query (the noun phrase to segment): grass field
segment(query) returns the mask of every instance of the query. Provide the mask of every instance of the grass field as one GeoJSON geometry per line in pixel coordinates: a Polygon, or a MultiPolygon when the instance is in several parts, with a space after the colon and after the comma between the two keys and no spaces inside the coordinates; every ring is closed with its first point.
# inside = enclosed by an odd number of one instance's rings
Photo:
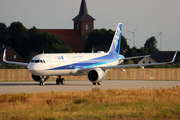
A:
{"type": "Polygon", "coordinates": [[[0,120],[22,120],[24,119],[29,120],[33,119],[46,120],[57,120],[61,119],[74,120],[81,120],[85,119],[92,120],[105,120],[103,119],[112,120],[124,119],[123,120],[129,119],[134,120],[139,119],[143,120],[150,119],[180,119],[180,86],[177,86],[173,88],[163,89],[143,89],[145,88],[137,89],[127,89],[129,90],[121,89],[117,89],[101,90],[97,88],[93,88],[92,90],[88,91],[78,91],[72,92],[68,91],[60,92],[56,92],[52,91],[44,93],[16,94],[6,94],[0,95],[0,120]]]}

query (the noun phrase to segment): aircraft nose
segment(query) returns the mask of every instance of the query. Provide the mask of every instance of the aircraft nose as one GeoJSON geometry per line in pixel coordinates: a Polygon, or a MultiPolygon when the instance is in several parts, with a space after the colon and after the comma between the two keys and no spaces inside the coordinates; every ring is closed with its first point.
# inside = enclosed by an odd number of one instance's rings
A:
{"type": "Polygon", "coordinates": [[[29,72],[34,75],[43,75],[41,67],[35,64],[30,64],[28,68],[29,72]]]}

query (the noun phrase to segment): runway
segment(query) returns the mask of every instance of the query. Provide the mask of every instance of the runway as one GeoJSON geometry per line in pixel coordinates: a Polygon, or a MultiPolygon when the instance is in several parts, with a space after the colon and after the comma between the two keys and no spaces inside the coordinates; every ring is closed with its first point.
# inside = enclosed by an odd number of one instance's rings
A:
{"type": "Polygon", "coordinates": [[[88,81],[66,81],[64,85],[57,85],[56,86],[55,81],[46,81],[45,84],[47,85],[43,86],[39,86],[39,83],[37,82],[0,82],[0,94],[13,93],[31,93],[38,92],[57,91],[76,91],[81,90],[83,91],[88,90],[92,90],[93,88],[106,89],[127,89],[146,88],[168,88],[173,87],[180,86],[180,81],[149,81],[131,80],[104,80],[102,83],[102,85],[92,85],[92,83],[88,81]]]}

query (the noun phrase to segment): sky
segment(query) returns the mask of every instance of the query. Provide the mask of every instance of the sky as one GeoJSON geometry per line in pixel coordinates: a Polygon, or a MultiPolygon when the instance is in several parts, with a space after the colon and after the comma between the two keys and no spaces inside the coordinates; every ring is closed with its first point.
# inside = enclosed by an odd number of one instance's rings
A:
{"type": "MultiPolygon", "coordinates": [[[[86,0],[88,12],[92,17],[96,19],[94,23],[94,28],[97,29],[102,29],[102,28],[115,30],[118,23],[123,23],[123,29],[122,33],[124,37],[132,40],[133,41],[127,40],[128,44],[132,47],[134,46],[133,38],[133,34],[127,31],[134,31],[137,26],[135,34],[136,47],[138,48],[143,47],[147,39],[153,36],[155,36],[158,42],[157,44],[157,48],[160,49],[160,37],[158,37],[159,32],[163,32],[164,36],[162,36],[163,44],[162,51],[173,51],[180,50],[180,0],[86,0]]],[[[40,29],[73,29],[73,22],[72,20],[79,12],[81,0],[0,0],[0,22],[5,23],[7,27],[13,22],[20,21],[28,30],[34,26],[40,29]]]]}

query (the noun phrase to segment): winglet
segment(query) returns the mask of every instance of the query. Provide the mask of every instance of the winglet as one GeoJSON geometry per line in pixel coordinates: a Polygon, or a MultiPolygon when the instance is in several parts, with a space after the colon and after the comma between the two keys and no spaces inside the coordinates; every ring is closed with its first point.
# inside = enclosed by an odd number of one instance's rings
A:
{"type": "Polygon", "coordinates": [[[3,61],[4,62],[10,64],[15,64],[19,65],[28,66],[30,64],[28,63],[16,62],[10,61],[6,61],[6,49],[4,49],[3,58],[2,57],[3,61]]]}
{"type": "Polygon", "coordinates": [[[171,63],[174,62],[178,52],[178,49],[174,55],[173,59],[172,59],[171,63]]]}
{"type": "Polygon", "coordinates": [[[6,49],[4,49],[3,60],[5,63],[6,61],[6,49]]]}

